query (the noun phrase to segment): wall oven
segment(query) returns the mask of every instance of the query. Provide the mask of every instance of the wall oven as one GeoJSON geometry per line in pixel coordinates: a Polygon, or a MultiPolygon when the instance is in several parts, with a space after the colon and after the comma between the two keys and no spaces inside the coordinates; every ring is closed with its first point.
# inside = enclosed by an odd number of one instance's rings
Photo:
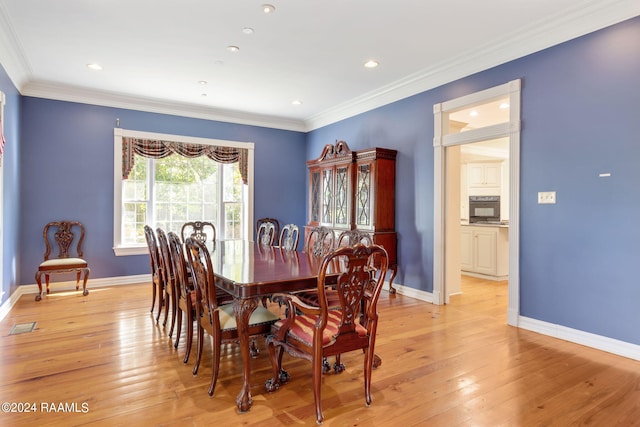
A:
{"type": "Polygon", "coordinates": [[[469,223],[500,223],[500,196],[469,196],[469,223]]]}

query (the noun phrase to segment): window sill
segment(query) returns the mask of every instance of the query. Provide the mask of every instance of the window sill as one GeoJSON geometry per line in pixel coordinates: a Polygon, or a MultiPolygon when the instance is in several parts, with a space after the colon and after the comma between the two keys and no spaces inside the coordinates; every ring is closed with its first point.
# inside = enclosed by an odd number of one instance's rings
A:
{"type": "Polygon", "coordinates": [[[136,246],[134,247],[114,247],[114,252],[116,256],[120,256],[139,255],[148,254],[148,248],[145,246],[136,246]]]}

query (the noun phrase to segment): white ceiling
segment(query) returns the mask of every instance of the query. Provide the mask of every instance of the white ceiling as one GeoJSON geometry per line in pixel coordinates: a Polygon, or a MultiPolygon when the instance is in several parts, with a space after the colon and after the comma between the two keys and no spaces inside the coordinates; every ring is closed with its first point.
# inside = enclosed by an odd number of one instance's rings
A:
{"type": "Polygon", "coordinates": [[[640,0],[329,0],[321,1],[281,0],[0,0],[0,62],[23,95],[112,106],[296,130],[311,130],[579,36],[640,14],[640,0]],[[268,2],[276,7],[275,14],[262,14],[261,5],[268,2]],[[376,69],[365,69],[362,64],[372,58],[381,63],[376,69]],[[91,71],[85,66],[92,61],[101,64],[103,71],[91,71]],[[236,44],[241,50],[232,54],[225,47],[236,44]],[[252,36],[242,33],[246,26],[254,29],[252,36]],[[293,99],[302,101],[301,105],[292,105],[293,99]]]}

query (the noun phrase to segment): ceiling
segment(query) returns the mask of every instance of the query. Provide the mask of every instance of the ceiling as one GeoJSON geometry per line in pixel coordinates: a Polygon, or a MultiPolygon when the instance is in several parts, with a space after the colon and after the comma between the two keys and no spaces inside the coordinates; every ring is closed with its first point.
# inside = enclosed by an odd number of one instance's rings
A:
{"type": "Polygon", "coordinates": [[[429,89],[593,31],[640,14],[640,2],[634,0],[328,0],[322,1],[288,0],[0,0],[0,62],[22,95],[181,115],[285,129],[308,131],[429,89]],[[272,3],[276,11],[265,15],[262,10],[263,3],[272,3]],[[377,60],[380,66],[370,69],[362,65],[369,60],[377,60]],[[95,72],[86,66],[94,62],[103,68],[95,72]],[[227,46],[238,46],[238,52],[229,52],[227,46]]]}

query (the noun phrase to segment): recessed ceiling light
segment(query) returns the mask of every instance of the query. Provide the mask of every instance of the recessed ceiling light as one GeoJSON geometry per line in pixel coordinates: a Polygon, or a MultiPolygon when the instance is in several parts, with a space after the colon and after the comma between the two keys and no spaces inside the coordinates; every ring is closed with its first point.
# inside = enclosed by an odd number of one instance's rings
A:
{"type": "Polygon", "coordinates": [[[505,109],[509,108],[509,103],[505,102],[504,102],[499,105],[500,110],[501,109],[505,109]]]}
{"type": "Polygon", "coordinates": [[[270,4],[264,4],[261,6],[263,13],[267,14],[274,13],[276,9],[275,6],[274,6],[270,4]]]}
{"type": "Polygon", "coordinates": [[[366,62],[365,61],[364,66],[367,68],[375,68],[379,66],[379,63],[376,61],[374,60],[370,60],[366,62]]]}
{"type": "Polygon", "coordinates": [[[470,116],[475,117],[479,115],[478,111],[474,110],[473,110],[469,112],[470,116]]]}
{"type": "Polygon", "coordinates": [[[292,103],[292,105],[302,105],[302,101],[300,100],[294,100],[290,103],[292,103]]]}
{"type": "Polygon", "coordinates": [[[227,46],[227,50],[231,52],[237,52],[241,49],[239,47],[234,45],[229,45],[231,46],[227,46]]]}
{"type": "Polygon", "coordinates": [[[99,64],[95,63],[90,63],[86,66],[92,70],[99,71],[103,69],[99,64]]]}
{"type": "Polygon", "coordinates": [[[254,33],[254,29],[249,27],[246,27],[242,29],[242,32],[247,35],[250,35],[254,33]]]}
{"type": "Polygon", "coordinates": [[[204,80],[202,80],[198,82],[200,85],[206,85],[208,82],[204,80]]]}

